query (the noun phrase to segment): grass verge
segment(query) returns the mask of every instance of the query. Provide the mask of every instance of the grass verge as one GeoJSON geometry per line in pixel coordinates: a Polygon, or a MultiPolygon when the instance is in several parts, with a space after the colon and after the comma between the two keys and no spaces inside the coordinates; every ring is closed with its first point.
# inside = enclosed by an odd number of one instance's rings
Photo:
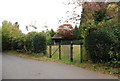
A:
{"type": "Polygon", "coordinates": [[[24,58],[36,60],[41,61],[50,61],[54,62],[67,64],[72,65],[79,66],[77,67],[83,68],[87,70],[96,71],[102,73],[111,75],[120,77],[120,73],[118,69],[119,68],[115,68],[104,66],[101,64],[94,64],[89,62],[85,62],[81,63],[77,61],[75,61],[71,62],[71,61],[67,59],[66,61],[66,57],[65,57],[60,60],[59,60],[57,55],[54,56],[54,58],[48,58],[47,54],[45,57],[43,54],[31,54],[23,53],[19,53],[15,51],[7,51],[4,53],[17,56],[24,58]]]}

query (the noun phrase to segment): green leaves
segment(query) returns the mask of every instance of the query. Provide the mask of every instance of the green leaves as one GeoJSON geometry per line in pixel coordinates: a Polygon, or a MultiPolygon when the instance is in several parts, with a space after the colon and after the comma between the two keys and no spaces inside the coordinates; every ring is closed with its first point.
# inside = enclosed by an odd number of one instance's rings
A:
{"type": "Polygon", "coordinates": [[[93,15],[93,18],[96,24],[97,24],[105,19],[106,14],[105,10],[97,10],[99,11],[95,11],[92,15],[93,15]]]}
{"type": "Polygon", "coordinates": [[[49,33],[52,38],[55,34],[54,30],[52,28],[49,32],[48,30],[48,35],[49,33]]]}
{"type": "MultiPolygon", "coordinates": [[[[4,21],[2,24],[2,43],[3,51],[6,50],[12,50],[10,49],[17,50],[19,52],[24,52],[39,53],[44,53],[45,55],[46,49],[46,40],[47,42],[46,37],[46,33],[39,32],[41,33],[34,32],[30,32],[27,34],[22,34],[20,30],[19,31],[18,22],[16,26],[16,24],[11,25],[13,24],[7,21],[4,21]]],[[[36,27],[31,25],[32,28],[33,26],[36,30],[36,27]]]]}
{"type": "Polygon", "coordinates": [[[12,23],[7,21],[3,21],[2,24],[2,48],[3,52],[5,50],[11,49],[11,43],[13,38],[18,36],[18,35],[22,34],[18,27],[17,27],[13,25],[12,24],[12,23]]]}
{"type": "Polygon", "coordinates": [[[73,34],[75,39],[80,39],[81,35],[80,30],[77,26],[75,26],[73,34]]]}
{"type": "Polygon", "coordinates": [[[26,52],[29,53],[27,52],[32,53],[44,53],[45,55],[46,49],[46,38],[45,33],[39,32],[41,33],[33,32],[29,32],[28,34],[19,36],[13,39],[12,43],[12,47],[13,49],[18,51],[19,52],[26,52]]]}
{"type": "Polygon", "coordinates": [[[117,63],[120,61],[120,57],[119,53],[120,54],[119,50],[120,46],[119,47],[120,41],[119,37],[120,33],[120,29],[118,25],[117,26],[118,22],[114,22],[116,21],[116,19],[112,19],[114,20],[106,22],[102,25],[104,26],[98,30],[95,30],[97,31],[91,33],[86,37],[85,42],[86,48],[89,55],[91,59],[94,63],[98,62],[99,63],[104,63],[109,62],[111,66],[116,67],[118,67],[119,64],[117,63]],[[110,24],[112,23],[112,25],[108,25],[110,24]]]}
{"type": "Polygon", "coordinates": [[[36,53],[44,53],[45,55],[47,46],[46,42],[46,38],[44,34],[42,33],[36,33],[33,38],[33,52],[36,53]]]}

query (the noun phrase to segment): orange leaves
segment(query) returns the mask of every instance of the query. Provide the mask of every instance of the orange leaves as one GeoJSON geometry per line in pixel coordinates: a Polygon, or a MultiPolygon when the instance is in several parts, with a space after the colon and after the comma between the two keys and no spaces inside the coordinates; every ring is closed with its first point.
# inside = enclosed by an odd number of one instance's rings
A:
{"type": "Polygon", "coordinates": [[[57,33],[62,35],[64,38],[68,38],[72,37],[73,33],[73,29],[74,30],[71,24],[62,24],[64,25],[60,25],[57,30],[57,33]]]}
{"type": "Polygon", "coordinates": [[[72,29],[73,29],[72,25],[70,24],[64,24],[59,26],[59,27],[63,27],[66,26],[72,29]]]}
{"type": "Polygon", "coordinates": [[[67,31],[72,32],[73,30],[73,28],[71,24],[62,24],[64,25],[60,25],[57,31],[67,31]]]}

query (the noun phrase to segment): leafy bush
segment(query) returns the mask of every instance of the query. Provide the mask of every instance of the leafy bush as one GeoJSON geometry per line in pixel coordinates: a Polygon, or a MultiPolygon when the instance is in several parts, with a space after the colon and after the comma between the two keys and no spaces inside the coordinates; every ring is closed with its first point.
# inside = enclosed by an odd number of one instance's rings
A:
{"type": "Polygon", "coordinates": [[[11,47],[12,42],[11,44],[13,37],[17,37],[16,36],[21,34],[21,32],[18,27],[17,27],[10,22],[6,21],[3,21],[2,24],[2,49],[3,51],[8,50],[10,50],[12,46],[11,47]]]}
{"type": "Polygon", "coordinates": [[[7,21],[3,21],[2,26],[2,49],[3,51],[8,50],[12,50],[10,49],[17,50],[19,52],[23,52],[38,53],[44,53],[45,55],[46,49],[46,37],[45,33],[41,33],[43,32],[39,33],[35,32],[31,32],[27,34],[24,34],[20,31],[18,25],[19,27],[18,23],[17,26],[15,22],[15,24],[11,24],[13,23],[7,21]]]}
{"type": "Polygon", "coordinates": [[[12,24],[10,22],[4,21],[2,24],[2,49],[3,51],[6,50],[10,49],[11,45],[10,41],[11,42],[10,32],[12,24]]]}
{"type": "Polygon", "coordinates": [[[92,29],[96,28],[96,24],[93,22],[91,23],[85,23],[81,25],[79,29],[80,29],[81,36],[84,38],[90,33],[88,31],[92,29]]]}
{"type": "Polygon", "coordinates": [[[96,11],[92,14],[92,15],[95,22],[97,24],[103,20],[104,20],[106,13],[105,9],[101,10],[103,9],[96,11]]]}
{"type": "Polygon", "coordinates": [[[111,46],[113,42],[111,39],[111,37],[109,37],[107,33],[101,30],[102,31],[93,32],[86,37],[86,47],[88,51],[88,55],[89,54],[92,61],[95,62],[105,62],[111,60],[109,59],[110,57],[109,53],[108,55],[111,46]]]}
{"type": "Polygon", "coordinates": [[[90,58],[94,63],[98,62],[103,63],[109,63],[109,65],[117,67],[120,64],[118,63],[120,60],[120,54],[119,50],[120,46],[119,47],[120,43],[120,30],[118,22],[117,23],[115,19],[112,20],[107,22],[103,24],[103,27],[98,30],[91,33],[87,36],[86,35],[85,44],[86,48],[90,58]],[[110,24],[112,23],[112,25],[108,25],[110,24]]]}
{"type": "Polygon", "coordinates": [[[44,33],[31,32],[25,35],[24,34],[20,36],[14,37],[12,40],[12,46],[13,50],[17,50],[19,52],[36,53],[44,53],[45,55],[46,49],[46,35],[45,37],[44,33]]]}
{"type": "Polygon", "coordinates": [[[53,42],[52,39],[51,35],[47,34],[49,35],[46,35],[47,45],[53,45],[54,44],[54,40],[53,42]]]}
{"type": "Polygon", "coordinates": [[[44,33],[40,32],[42,33],[36,33],[33,38],[33,52],[36,53],[44,53],[45,55],[47,46],[46,41],[46,35],[45,37],[44,33]]]}
{"type": "Polygon", "coordinates": [[[20,52],[21,50],[21,52],[25,51],[24,46],[25,42],[24,39],[25,35],[21,35],[21,36],[14,37],[12,40],[12,47],[10,47],[14,50],[16,50],[20,52]]]}
{"type": "Polygon", "coordinates": [[[33,39],[34,35],[38,32],[29,32],[25,37],[25,45],[27,52],[34,52],[33,49],[33,39]]]}

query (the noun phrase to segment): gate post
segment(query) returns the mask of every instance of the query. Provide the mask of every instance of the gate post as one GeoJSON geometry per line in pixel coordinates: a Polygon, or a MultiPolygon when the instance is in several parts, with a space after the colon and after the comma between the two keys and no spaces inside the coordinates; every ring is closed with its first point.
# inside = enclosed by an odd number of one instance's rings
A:
{"type": "Polygon", "coordinates": [[[49,48],[49,52],[50,54],[49,58],[51,58],[52,57],[51,52],[51,50],[52,46],[50,44],[49,48]]]}
{"type": "Polygon", "coordinates": [[[73,44],[71,40],[70,51],[70,61],[73,61],[73,44]]]}
{"type": "Polygon", "coordinates": [[[61,61],[61,42],[59,42],[59,58],[61,61]]]}
{"type": "Polygon", "coordinates": [[[80,43],[80,59],[81,57],[80,61],[82,64],[83,60],[83,56],[82,52],[83,46],[82,47],[83,43],[80,43]]]}

